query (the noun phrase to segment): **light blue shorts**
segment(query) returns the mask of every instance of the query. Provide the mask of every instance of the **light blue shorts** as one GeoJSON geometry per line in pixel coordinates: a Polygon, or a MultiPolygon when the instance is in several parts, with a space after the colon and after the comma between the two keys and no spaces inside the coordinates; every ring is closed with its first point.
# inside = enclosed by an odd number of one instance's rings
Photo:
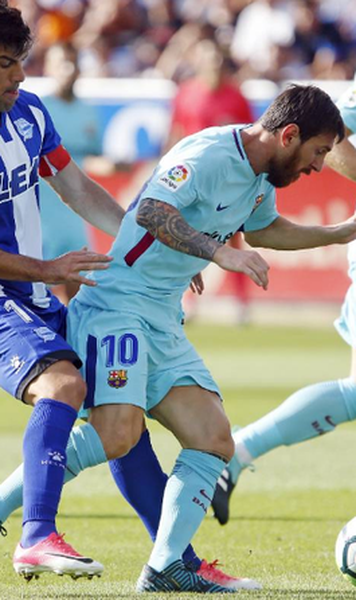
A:
{"type": "Polygon", "coordinates": [[[347,291],[344,302],[341,309],[341,314],[334,322],[335,327],[343,339],[352,347],[356,348],[356,284],[352,283],[347,291]]]}
{"type": "MultiPolygon", "coordinates": [[[[129,404],[137,406],[148,412],[163,399],[173,386],[196,385],[221,395],[219,389],[202,360],[186,337],[180,325],[175,332],[166,333],[152,328],[143,318],[133,314],[116,311],[102,310],[85,305],[73,299],[69,307],[67,323],[67,339],[83,361],[83,376],[87,383],[88,391],[84,409],[106,404],[129,404]]],[[[80,415],[83,419],[87,414],[82,411],[80,415]]]]}

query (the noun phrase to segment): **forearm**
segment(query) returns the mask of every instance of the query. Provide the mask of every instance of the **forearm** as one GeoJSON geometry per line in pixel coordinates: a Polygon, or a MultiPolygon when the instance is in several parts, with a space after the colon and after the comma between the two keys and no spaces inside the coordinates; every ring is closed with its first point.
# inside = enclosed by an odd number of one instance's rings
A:
{"type": "Polygon", "coordinates": [[[70,204],[71,208],[81,216],[82,218],[95,227],[114,237],[116,237],[125,213],[124,209],[112,198],[104,188],[92,180],[87,178],[83,189],[78,195],[75,201],[70,204]]]}
{"type": "Polygon", "coordinates": [[[266,289],[268,285],[268,272],[269,266],[257,252],[241,251],[233,248],[226,244],[224,245],[191,227],[185,220],[177,209],[164,202],[148,198],[141,201],[136,219],[138,224],[146,229],[159,241],[174,250],[206,260],[214,262],[223,269],[235,272],[244,272],[258,285],[266,289]]]}
{"type": "MultiPolygon", "coordinates": [[[[325,163],[332,169],[341,175],[356,182],[356,150],[347,139],[345,145],[341,148],[336,147],[327,157],[325,163]]],[[[345,142],[343,140],[342,144],[345,142]]]]}
{"type": "Polygon", "coordinates": [[[5,280],[35,282],[45,281],[46,273],[46,266],[44,261],[21,255],[16,255],[0,250],[0,278],[5,280]]]}
{"type": "Polygon", "coordinates": [[[188,224],[176,208],[164,202],[151,199],[144,199],[141,203],[137,215],[137,223],[149,231],[153,237],[172,249],[177,251],[211,261],[217,249],[221,247],[221,244],[202,233],[197,231],[188,224]]]}
{"type": "Polygon", "coordinates": [[[331,152],[326,156],[325,163],[332,169],[341,175],[350,179],[356,183],[356,148],[347,138],[353,133],[345,127],[346,136],[341,143],[335,144],[331,152]]]}
{"type": "Polygon", "coordinates": [[[55,191],[67,205],[85,220],[97,228],[114,237],[116,236],[125,212],[106,190],[87,176],[72,160],[69,165],[55,176],[47,179],[48,182],[55,191]]]}
{"type": "Polygon", "coordinates": [[[281,217],[280,217],[268,227],[262,230],[245,233],[245,239],[250,246],[255,247],[260,247],[269,248],[277,250],[298,250],[331,245],[332,244],[345,244],[354,239],[355,233],[355,223],[351,220],[343,223],[327,226],[304,226],[293,223],[281,217]]]}

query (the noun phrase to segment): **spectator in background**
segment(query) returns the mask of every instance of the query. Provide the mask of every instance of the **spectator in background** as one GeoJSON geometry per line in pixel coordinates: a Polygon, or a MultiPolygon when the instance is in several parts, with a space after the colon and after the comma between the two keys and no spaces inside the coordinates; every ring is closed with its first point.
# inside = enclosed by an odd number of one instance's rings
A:
{"type": "MultiPolygon", "coordinates": [[[[55,79],[55,90],[53,95],[46,97],[43,101],[50,113],[56,126],[60,128],[64,145],[70,153],[74,161],[81,167],[86,167],[90,155],[101,155],[101,143],[97,111],[94,107],[84,102],[75,95],[74,86],[79,74],[76,49],[68,42],[54,45],[46,54],[45,65],[45,74],[55,79]]],[[[65,205],[46,183],[40,181],[41,214],[43,233],[43,252],[45,260],[50,260],[67,252],[91,246],[88,226],[82,218],[65,205]]],[[[53,290],[62,302],[66,304],[78,290],[79,286],[76,282],[67,282],[61,285],[57,285],[53,290]]],[[[95,169],[91,160],[90,171],[95,169]]]]}
{"type": "MultiPolygon", "coordinates": [[[[79,49],[81,70],[86,76],[105,77],[152,77],[161,74],[178,82],[182,73],[175,71],[175,50],[184,37],[189,50],[189,33],[196,35],[193,43],[203,38],[215,40],[224,51],[231,49],[239,74],[239,81],[262,77],[277,82],[287,79],[351,79],[356,66],[356,6],[353,0],[216,0],[117,0],[9,0],[11,5],[21,8],[36,35],[37,45],[26,66],[29,75],[41,75],[43,71],[43,59],[47,48],[60,41],[70,40],[79,49]]],[[[190,59],[185,55],[188,71],[190,59]]]]}
{"type": "Polygon", "coordinates": [[[245,78],[264,76],[272,69],[274,48],[278,46],[291,46],[294,41],[294,23],[287,4],[283,4],[278,0],[257,0],[248,4],[240,13],[237,20],[231,47],[231,54],[234,59],[245,71],[245,78]]]}
{"type": "Polygon", "coordinates": [[[194,59],[195,75],[182,82],[179,87],[173,103],[173,110],[171,128],[168,145],[172,146],[183,137],[187,136],[207,127],[236,123],[251,123],[253,118],[250,106],[235,82],[231,73],[229,60],[223,56],[216,43],[211,40],[202,40],[195,45],[194,52],[194,59]]]}
{"type": "MultiPolygon", "coordinates": [[[[233,123],[251,123],[253,119],[252,111],[248,102],[235,82],[231,67],[231,61],[224,56],[215,41],[205,39],[198,42],[195,46],[193,54],[193,63],[195,70],[195,76],[189,78],[181,83],[174,99],[170,134],[168,140],[168,149],[183,138],[211,126],[221,126],[233,123]]],[[[235,273],[231,275],[233,283],[234,297],[238,297],[239,305],[237,319],[238,323],[246,323],[248,319],[248,312],[249,296],[248,291],[249,281],[244,273],[235,273]]],[[[231,243],[233,247],[239,248],[241,243],[240,233],[233,237],[231,243]]],[[[192,309],[192,302],[189,302],[189,313],[192,309]]]]}
{"type": "Polygon", "coordinates": [[[81,25],[74,37],[73,42],[80,52],[83,72],[90,76],[121,76],[125,77],[137,75],[139,69],[136,60],[133,46],[145,33],[147,26],[146,11],[139,0],[89,0],[87,10],[81,25]]]}
{"type": "Polygon", "coordinates": [[[71,40],[72,37],[80,25],[87,9],[87,0],[10,0],[9,5],[19,8],[35,34],[36,40],[36,44],[26,64],[26,72],[30,75],[39,75],[43,73],[44,63],[44,58],[48,48],[55,44],[71,40]]]}

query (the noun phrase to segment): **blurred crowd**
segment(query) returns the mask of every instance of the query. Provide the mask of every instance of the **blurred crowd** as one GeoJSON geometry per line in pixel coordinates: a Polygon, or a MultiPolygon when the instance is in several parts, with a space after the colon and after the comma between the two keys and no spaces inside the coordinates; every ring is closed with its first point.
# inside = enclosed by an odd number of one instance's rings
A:
{"type": "Polygon", "coordinates": [[[300,79],[352,79],[356,68],[356,0],[351,0],[9,0],[9,4],[19,8],[35,33],[36,43],[27,65],[27,75],[38,76],[43,73],[44,59],[47,49],[57,42],[70,41],[78,51],[81,74],[88,77],[166,77],[179,84],[196,73],[196,64],[201,58],[201,42],[211,41],[217,47],[226,70],[230,71],[238,85],[247,79],[264,78],[276,82],[300,79]]]}

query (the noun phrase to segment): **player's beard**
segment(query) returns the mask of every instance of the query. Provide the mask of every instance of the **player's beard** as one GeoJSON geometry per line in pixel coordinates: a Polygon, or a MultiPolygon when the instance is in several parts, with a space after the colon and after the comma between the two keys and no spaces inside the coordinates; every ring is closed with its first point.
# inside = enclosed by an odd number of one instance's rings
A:
{"type": "Polygon", "coordinates": [[[299,178],[302,172],[301,170],[296,168],[296,166],[298,163],[300,154],[299,149],[296,149],[295,153],[290,157],[284,161],[282,161],[275,159],[271,159],[269,164],[267,180],[273,185],[277,188],[285,187],[289,185],[295,181],[299,178]]]}
{"type": "Polygon", "coordinates": [[[13,107],[15,104],[17,100],[17,98],[15,98],[12,100],[7,100],[0,98],[0,113],[6,113],[10,111],[13,107]]]}

